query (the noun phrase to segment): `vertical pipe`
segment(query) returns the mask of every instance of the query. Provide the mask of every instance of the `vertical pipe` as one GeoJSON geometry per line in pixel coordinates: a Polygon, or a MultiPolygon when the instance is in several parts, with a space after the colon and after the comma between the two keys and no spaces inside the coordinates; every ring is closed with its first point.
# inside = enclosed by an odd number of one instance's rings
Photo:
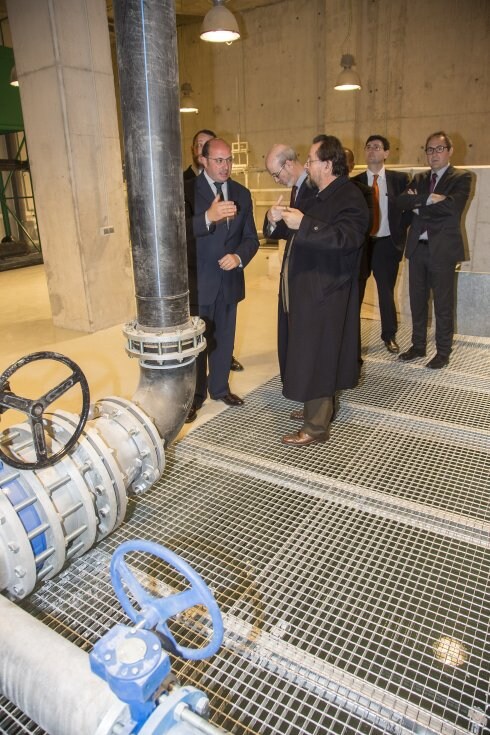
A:
{"type": "Polygon", "coordinates": [[[180,134],[178,73],[175,8],[173,0],[114,0],[116,43],[120,86],[130,224],[135,280],[138,324],[144,329],[160,329],[171,328],[188,322],[189,315],[180,134]]]}

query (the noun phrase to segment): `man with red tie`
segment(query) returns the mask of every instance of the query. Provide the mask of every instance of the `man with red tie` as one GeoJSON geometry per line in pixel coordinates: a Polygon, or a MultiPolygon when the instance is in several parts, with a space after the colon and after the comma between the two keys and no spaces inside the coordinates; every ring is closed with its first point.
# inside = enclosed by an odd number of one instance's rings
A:
{"type": "Polygon", "coordinates": [[[455,268],[457,263],[465,259],[461,219],[471,191],[471,175],[468,171],[455,169],[450,163],[453,147],[452,141],[444,131],[437,131],[427,138],[425,149],[430,168],[427,172],[416,174],[405,192],[398,197],[399,210],[410,211],[413,217],[407,240],[406,256],[409,260],[409,291],[412,320],[412,346],[398,357],[403,362],[426,356],[429,294],[432,289],[434,303],[436,354],[426,366],[432,369],[440,369],[448,364],[452,346],[454,327],[454,312],[455,268]]]}
{"type": "MultiPolygon", "coordinates": [[[[404,191],[408,183],[407,173],[385,169],[385,164],[390,152],[390,144],[387,138],[381,135],[373,134],[368,137],[365,144],[365,152],[367,171],[352,178],[372,188],[373,202],[373,219],[367,251],[366,266],[366,278],[373,272],[377,287],[381,324],[381,338],[389,353],[398,353],[399,349],[396,338],[398,324],[394,293],[400,262],[403,254],[409,217],[402,215],[396,204],[397,197],[404,191]]],[[[360,304],[362,304],[366,279],[361,282],[360,304]]]]}

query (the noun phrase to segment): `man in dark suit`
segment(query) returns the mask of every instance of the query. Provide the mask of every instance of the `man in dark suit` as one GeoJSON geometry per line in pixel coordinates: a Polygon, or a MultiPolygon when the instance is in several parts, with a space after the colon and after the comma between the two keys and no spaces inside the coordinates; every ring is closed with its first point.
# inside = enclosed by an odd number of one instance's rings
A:
{"type": "Polygon", "coordinates": [[[230,406],[243,405],[243,400],[231,392],[228,381],[235,334],[237,303],[245,297],[244,269],[258,250],[259,242],[253,217],[252,202],[249,190],[230,178],[232,167],[231,147],[223,140],[214,137],[204,144],[201,155],[203,169],[202,174],[184,184],[189,282],[191,313],[204,319],[206,327],[207,350],[198,356],[196,387],[193,405],[190,413],[195,414],[205,400],[208,391],[212,399],[221,400],[230,406]],[[206,358],[209,367],[206,372],[206,358]]]}
{"type": "MultiPolygon", "coordinates": [[[[390,143],[383,135],[373,134],[368,137],[365,146],[367,171],[352,178],[371,187],[373,195],[373,219],[367,253],[367,278],[372,271],[376,281],[381,321],[381,338],[390,353],[399,353],[399,347],[396,341],[396,334],[398,326],[394,294],[396,281],[405,243],[408,218],[402,214],[396,205],[397,196],[405,190],[408,183],[407,173],[385,169],[385,163],[390,153],[390,143]]],[[[360,295],[360,304],[363,299],[366,279],[362,283],[363,289],[360,295]]]]}
{"type": "MultiPolygon", "coordinates": [[[[203,168],[200,158],[204,144],[209,140],[217,137],[215,133],[209,129],[203,129],[196,132],[193,138],[191,149],[191,151],[193,162],[188,168],[184,170],[183,175],[184,182],[191,180],[200,174],[203,168]]],[[[234,371],[241,371],[244,369],[242,364],[232,354],[230,369],[234,371]]],[[[194,413],[190,414],[191,420],[196,417],[194,413]]],[[[189,416],[187,421],[189,423],[189,416]]]]}
{"type": "MultiPolygon", "coordinates": [[[[309,180],[305,169],[293,148],[284,144],[275,144],[266,155],[265,162],[266,167],[275,182],[291,189],[289,201],[291,206],[305,212],[315,200],[318,190],[316,186],[309,180]]],[[[284,275],[289,256],[291,238],[294,233],[287,226],[283,218],[283,201],[284,197],[280,195],[276,203],[266,212],[263,228],[263,234],[274,239],[283,239],[287,240],[281,267],[278,313],[278,356],[281,379],[283,379],[286,358],[288,338],[288,316],[284,304],[284,291],[282,287],[284,275]]]]}
{"type": "Polygon", "coordinates": [[[211,130],[207,129],[203,129],[196,132],[192,141],[191,152],[193,163],[184,170],[183,175],[184,181],[191,180],[200,174],[203,167],[201,163],[200,158],[204,144],[209,140],[216,137],[216,134],[211,130]]]}
{"type": "Polygon", "coordinates": [[[452,141],[444,131],[437,131],[427,138],[425,149],[430,170],[416,175],[406,190],[398,199],[400,210],[412,212],[413,217],[407,240],[406,255],[409,261],[409,291],[412,320],[412,346],[398,357],[403,362],[426,356],[429,293],[432,289],[434,299],[436,354],[426,366],[433,369],[440,369],[448,364],[452,346],[454,327],[454,277],[456,264],[465,259],[461,219],[471,191],[471,174],[467,171],[455,169],[450,163],[453,147],[452,141]]]}
{"type": "Polygon", "coordinates": [[[305,446],[314,442],[325,442],[329,437],[329,426],[333,408],[333,398],[335,391],[355,387],[358,381],[359,315],[358,288],[359,261],[369,218],[368,207],[360,190],[349,180],[345,154],[340,141],[333,136],[320,135],[314,138],[305,166],[311,180],[319,189],[316,199],[304,214],[299,208],[283,207],[283,218],[288,228],[295,231],[291,239],[290,254],[285,275],[284,305],[288,314],[288,339],[283,384],[284,397],[303,403],[303,422],[300,431],[282,436],[282,443],[291,446],[305,446]]]}

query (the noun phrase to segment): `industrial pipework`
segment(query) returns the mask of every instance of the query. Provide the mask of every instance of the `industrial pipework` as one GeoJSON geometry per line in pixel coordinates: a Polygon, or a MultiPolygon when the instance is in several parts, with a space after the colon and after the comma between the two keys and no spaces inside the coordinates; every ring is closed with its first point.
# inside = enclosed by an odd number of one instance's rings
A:
{"type": "Polygon", "coordinates": [[[169,650],[185,659],[200,660],[216,654],[223,640],[223,625],[220,612],[212,593],[204,581],[187,562],[167,548],[142,540],[121,544],[112,558],[110,572],[116,595],[134,626],[119,624],[110,629],[96,644],[89,655],[0,595],[0,614],[4,636],[0,666],[0,691],[51,735],[174,735],[224,735],[224,731],[208,723],[209,702],[205,693],[191,686],[180,686],[171,671],[169,650]],[[151,554],[166,562],[191,585],[186,590],[164,598],[156,597],[146,589],[124,557],[137,553],[151,554]],[[213,627],[211,639],[204,648],[187,648],[178,644],[168,626],[169,619],[196,606],[206,608],[213,627]]]}
{"type": "Polygon", "coordinates": [[[0,591],[6,590],[12,598],[21,599],[30,593],[38,581],[54,577],[68,561],[82,555],[121,524],[125,516],[128,494],[140,494],[150,488],[161,476],[165,463],[163,447],[155,426],[137,405],[119,397],[103,398],[90,407],[88,384],[79,367],[70,359],[56,353],[34,353],[14,363],[0,377],[0,411],[15,409],[26,414],[29,420],[3,430],[0,442],[0,591]],[[11,392],[8,382],[17,371],[34,362],[47,359],[63,363],[72,371],[61,383],[37,399],[28,399],[11,392]],[[53,401],[76,386],[81,387],[83,401],[80,416],[60,410],[47,413],[53,401]]]}
{"type": "Polygon", "coordinates": [[[115,30],[125,154],[125,164],[137,310],[137,320],[125,326],[128,354],[140,360],[140,381],[133,399],[153,420],[166,444],[173,440],[182,426],[191,404],[195,386],[195,356],[205,348],[204,323],[198,318],[189,316],[189,306],[179,110],[179,95],[175,8],[172,0],[117,0],[114,4],[115,30]]]}

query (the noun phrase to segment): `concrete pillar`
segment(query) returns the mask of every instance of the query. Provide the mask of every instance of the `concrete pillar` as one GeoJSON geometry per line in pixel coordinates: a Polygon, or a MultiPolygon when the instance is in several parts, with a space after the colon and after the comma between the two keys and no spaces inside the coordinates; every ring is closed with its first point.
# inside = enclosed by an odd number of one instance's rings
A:
{"type": "Polygon", "coordinates": [[[6,0],[17,70],[39,227],[54,322],[56,326],[91,332],[125,321],[134,313],[132,275],[113,76],[105,0],[6,0]]]}

